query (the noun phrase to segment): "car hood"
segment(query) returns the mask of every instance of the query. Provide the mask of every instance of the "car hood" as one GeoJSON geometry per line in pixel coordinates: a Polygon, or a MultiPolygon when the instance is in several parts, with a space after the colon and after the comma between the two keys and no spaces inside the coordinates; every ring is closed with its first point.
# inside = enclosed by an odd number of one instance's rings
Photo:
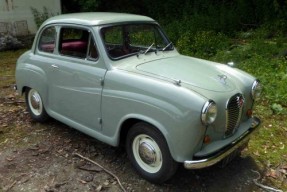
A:
{"type": "Polygon", "coordinates": [[[174,80],[183,84],[188,84],[188,85],[211,91],[226,92],[231,91],[235,89],[235,85],[232,80],[232,76],[223,70],[219,67],[220,64],[200,59],[179,55],[179,56],[151,61],[137,65],[135,69],[139,72],[152,75],[161,78],[169,79],[174,80]]]}

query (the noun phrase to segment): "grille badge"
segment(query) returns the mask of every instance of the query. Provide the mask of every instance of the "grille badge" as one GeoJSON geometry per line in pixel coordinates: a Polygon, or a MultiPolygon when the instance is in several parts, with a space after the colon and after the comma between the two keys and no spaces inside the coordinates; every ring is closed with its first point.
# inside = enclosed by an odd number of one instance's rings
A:
{"type": "Polygon", "coordinates": [[[237,97],[238,101],[238,104],[240,108],[243,106],[244,102],[244,98],[239,96],[237,97]]]}

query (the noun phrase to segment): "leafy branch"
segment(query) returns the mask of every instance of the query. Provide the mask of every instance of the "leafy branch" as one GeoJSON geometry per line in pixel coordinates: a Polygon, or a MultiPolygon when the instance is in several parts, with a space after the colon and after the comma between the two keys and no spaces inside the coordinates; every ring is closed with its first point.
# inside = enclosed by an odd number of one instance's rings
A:
{"type": "Polygon", "coordinates": [[[31,11],[34,17],[35,25],[36,23],[37,28],[39,28],[44,21],[53,16],[54,16],[54,14],[48,11],[47,7],[44,6],[43,8],[43,12],[40,11],[33,7],[31,7],[31,11]]]}

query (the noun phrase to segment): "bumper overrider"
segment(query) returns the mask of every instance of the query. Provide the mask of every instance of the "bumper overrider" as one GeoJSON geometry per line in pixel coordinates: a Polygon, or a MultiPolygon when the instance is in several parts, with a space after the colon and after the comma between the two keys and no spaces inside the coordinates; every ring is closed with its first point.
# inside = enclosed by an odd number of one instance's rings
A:
{"type": "Polygon", "coordinates": [[[253,117],[253,121],[249,129],[243,134],[238,138],[228,145],[221,150],[207,157],[203,157],[202,159],[192,160],[188,160],[184,161],[184,167],[187,169],[199,169],[211,166],[219,162],[230,155],[234,152],[239,149],[243,146],[247,144],[251,136],[260,124],[261,123],[259,118],[255,117],[253,117]]]}

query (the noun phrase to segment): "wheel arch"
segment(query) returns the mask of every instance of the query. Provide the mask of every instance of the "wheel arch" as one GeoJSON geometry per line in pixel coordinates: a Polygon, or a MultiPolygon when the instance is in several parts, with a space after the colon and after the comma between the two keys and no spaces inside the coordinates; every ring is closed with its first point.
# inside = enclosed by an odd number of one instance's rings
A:
{"type": "Polygon", "coordinates": [[[26,90],[31,89],[31,87],[27,86],[23,86],[21,90],[20,91],[21,95],[25,94],[26,90]]]}
{"type": "Polygon", "coordinates": [[[173,149],[170,144],[169,139],[169,135],[167,131],[161,123],[149,117],[144,116],[140,115],[129,115],[121,121],[119,128],[119,134],[118,141],[119,145],[124,145],[126,141],[126,137],[128,132],[132,127],[134,125],[140,122],[146,123],[152,126],[163,135],[169,148],[169,150],[172,156],[173,156],[173,149]]]}
{"type": "Polygon", "coordinates": [[[19,91],[19,93],[23,96],[27,90],[32,89],[36,89],[38,91],[42,98],[43,102],[43,104],[45,107],[46,109],[47,105],[46,100],[47,98],[45,94],[47,93],[47,90],[43,88],[41,88],[35,85],[36,86],[30,85],[26,85],[22,87],[19,91]]]}

